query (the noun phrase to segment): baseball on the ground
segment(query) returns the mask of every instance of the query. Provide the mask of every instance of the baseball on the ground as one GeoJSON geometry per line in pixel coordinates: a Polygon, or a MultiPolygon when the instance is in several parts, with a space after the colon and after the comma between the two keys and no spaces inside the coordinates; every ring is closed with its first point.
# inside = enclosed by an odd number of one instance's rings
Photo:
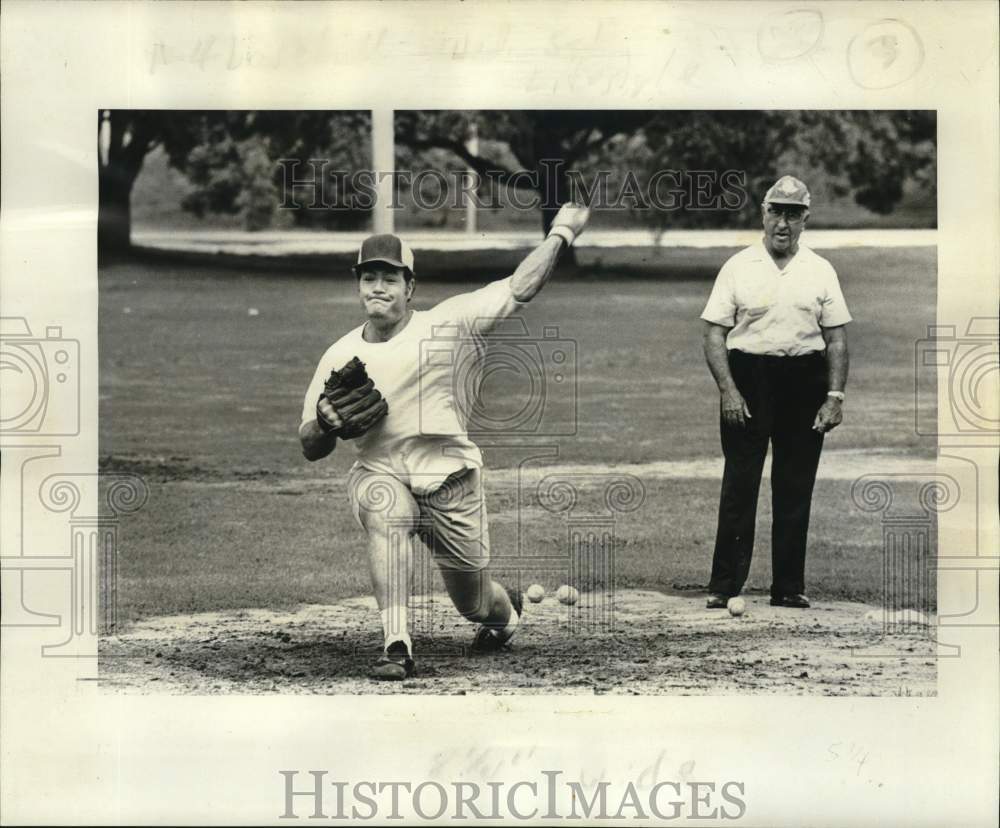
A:
{"type": "Polygon", "coordinates": [[[729,599],[727,603],[727,607],[730,615],[735,617],[742,616],[746,609],[745,600],[741,597],[737,596],[729,599]]]}
{"type": "Polygon", "coordinates": [[[560,603],[567,605],[573,605],[579,600],[579,593],[576,588],[568,585],[561,585],[557,591],[556,596],[560,603]]]}
{"type": "Polygon", "coordinates": [[[545,595],[545,588],[538,584],[532,584],[526,591],[527,598],[533,603],[538,603],[542,601],[545,595]]]}

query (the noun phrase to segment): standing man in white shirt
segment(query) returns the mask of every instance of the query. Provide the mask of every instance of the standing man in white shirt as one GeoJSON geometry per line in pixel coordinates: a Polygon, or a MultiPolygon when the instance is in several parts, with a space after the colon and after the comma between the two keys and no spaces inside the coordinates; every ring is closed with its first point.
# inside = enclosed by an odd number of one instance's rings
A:
{"type": "Polygon", "coordinates": [[[415,671],[407,612],[414,537],[419,531],[427,539],[455,608],[466,618],[480,625],[472,647],[477,652],[492,652],[506,647],[522,613],[522,595],[504,589],[490,577],[488,521],[482,482],[483,455],[467,434],[470,401],[458,397],[470,384],[455,376],[456,366],[476,370],[485,353],[484,335],[498,322],[529,301],[545,286],[560,254],[586,226],[590,210],[570,203],[561,208],[545,241],[524,259],[512,276],[491,283],[481,289],[447,299],[428,311],[415,311],[409,307],[416,286],[413,252],[400,238],[390,234],[373,235],[362,243],[355,269],[360,301],[367,321],[331,345],[320,360],[304,399],[299,434],[305,457],[312,462],[333,453],[339,438],[351,440],[358,456],[348,476],[348,492],[355,517],[367,534],[371,579],[383,626],[384,650],[370,673],[376,679],[403,680],[415,671]],[[322,395],[327,377],[357,356],[389,409],[386,414],[360,434],[322,395]],[[449,342],[456,348],[473,349],[474,357],[443,353],[449,342]],[[459,334],[441,338],[443,329],[459,334]],[[421,346],[433,342],[433,351],[421,346]]]}
{"type": "Polygon", "coordinates": [[[721,269],[701,318],[705,321],[704,353],[721,395],[721,441],[725,459],[717,531],[707,608],[725,608],[730,597],[739,595],[748,576],[753,548],[759,487],[769,443],[772,449],[772,606],[809,608],[803,581],[812,493],[825,434],[841,423],[849,361],[845,326],[851,319],[833,265],[798,241],[809,215],[810,195],[804,183],[786,174],[767,191],[762,206],[764,240],[732,256],[721,269]]]}

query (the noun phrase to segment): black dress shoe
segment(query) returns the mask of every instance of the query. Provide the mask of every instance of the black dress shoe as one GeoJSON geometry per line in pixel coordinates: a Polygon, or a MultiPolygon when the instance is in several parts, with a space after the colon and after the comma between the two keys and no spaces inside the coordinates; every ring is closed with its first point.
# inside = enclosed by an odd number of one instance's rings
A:
{"type": "Polygon", "coordinates": [[[791,595],[772,596],[770,602],[770,606],[778,606],[790,608],[796,608],[805,609],[811,606],[809,599],[803,594],[789,594],[791,595]]]}
{"type": "Polygon", "coordinates": [[[706,603],[706,609],[723,609],[727,607],[729,596],[718,593],[709,593],[706,603]]]}

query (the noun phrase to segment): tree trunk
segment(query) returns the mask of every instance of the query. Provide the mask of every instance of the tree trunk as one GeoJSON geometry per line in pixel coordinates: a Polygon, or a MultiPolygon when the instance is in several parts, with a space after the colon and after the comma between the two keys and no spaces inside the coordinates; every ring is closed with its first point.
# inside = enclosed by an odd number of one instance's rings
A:
{"type": "MultiPolygon", "coordinates": [[[[110,111],[108,120],[110,125],[106,165],[99,157],[98,262],[103,263],[128,254],[131,249],[131,191],[147,153],[155,144],[155,121],[144,112],[110,111]]],[[[100,141],[101,116],[99,116],[98,140],[100,141]]]]}
{"type": "Polygon", "coordinates": [[[130,196],[134,177],[130,180],[123,172],[120,165],[100,166],[99,175],[98,251],[99,261],[103,263],[128,253],[131,245],[130,234],[131,222],[130,196]]]}

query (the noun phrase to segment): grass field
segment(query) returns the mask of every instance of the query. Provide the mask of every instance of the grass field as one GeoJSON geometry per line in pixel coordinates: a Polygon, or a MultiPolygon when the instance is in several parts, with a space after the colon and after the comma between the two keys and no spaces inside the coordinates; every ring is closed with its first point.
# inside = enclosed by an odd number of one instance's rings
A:
{"type": "MultiPolygon", "coordinates": [[[[352,280],[278,271],[245,275],[220,269],[122,263],[100,273],[100,451],[103,470],[140,472],[150,485],[150,502],[120,525],[119,617],[126,622],[160,614],[324,603],[369,591],[362,535],[348,512],[342,479],[353,453],[339,450],[330,460],[310,465],[302,459],[296,434],[302,397],[316,362],[326,345],[360,322],[352,280]]],[[[717,395],[701,356],[699,315],[724,251],[691,266],[679,259],[668,267],[669,280],[560,278],[530,305],[523,317],[532,336],[553,325],[576,352],[576,409],[571,394],[551,394],[544,405],[553,422],[576,424],[573,436],[524,438],[517,450],[486,449],[494,475],[486,479],[495,554],[516,547],[518,532],[524,550],[555,550],[566,540],[563,519],[545,512],[505,474],[521,452],[547,445],[551,462],[601,467],[718,458],[717,395]]],[[[880,471],[880,456],[932,458],[935,443],[914,433],[913,348],[935,318],[936,251],[923,249],[829,251],[856,321],[849,327],[852,363],[844,425],[827,439],[828,455],[847,448],[870,453],[872,473],[880,471]]],[[[644,475],[645,500],[638,510],[618,517],[618,586],[670,591],[704,586],[710,564],[719,481],[714,476],[644,475]]],[[[806,581],[814,598],[878,601],[881,589],[882,537],[878,516],[859,511],[850,500],[851,480],[823,478],[817,484],[806,581]]],[[[769,581],[769,498],[764,488],[750,591],[767,589],[769,581]]],[[[452,293],[482,285],[420,281],[415,306],[429,307],[452,293]]],[[[485,405],[516,405],[524,388],[508,376],[484,388],[485,405]]],[[[599,502],[602,478],[582,486],[580,509],[599,502]]]]}

